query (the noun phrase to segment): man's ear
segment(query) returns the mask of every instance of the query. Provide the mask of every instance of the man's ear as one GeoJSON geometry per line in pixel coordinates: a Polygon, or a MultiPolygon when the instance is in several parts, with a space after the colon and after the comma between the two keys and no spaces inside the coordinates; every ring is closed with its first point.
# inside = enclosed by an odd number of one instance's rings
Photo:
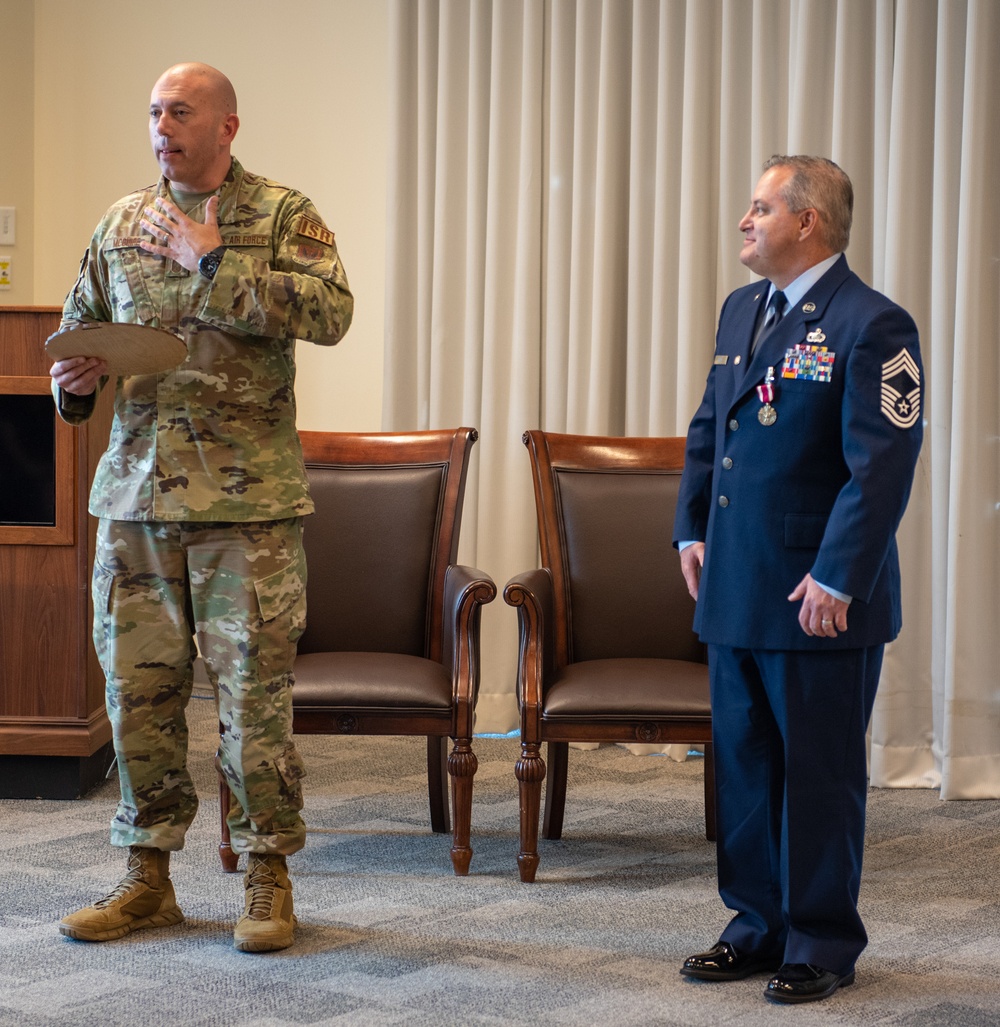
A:
{"type": "Polygon", "coordinates": [[[798,216],[800,225],[800,241],[803,241],[818,231],[819,219],[818,212],[813,208],[807,208],[798,212],[798,216]]]}
{"type": "Polygon", "coordinates": [[[221,130],[221,141],[223,144],[232,143],[237,133],[240,124],[238,116],[234,113],[228,113],[224,119],[221,130]]]}

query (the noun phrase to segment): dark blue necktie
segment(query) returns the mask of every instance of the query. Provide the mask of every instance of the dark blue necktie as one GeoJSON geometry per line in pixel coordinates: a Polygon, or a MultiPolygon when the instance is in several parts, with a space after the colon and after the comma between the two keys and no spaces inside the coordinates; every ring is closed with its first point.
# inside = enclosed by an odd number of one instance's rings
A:
{"type": "Polygon", "coordinates": [[[776,290],[771,297],[764,320],[754,342],[751,352],[755,351],[760,344],[774,329],[781,321],[787,300],[785,295],[781,290],[776,290]]]}

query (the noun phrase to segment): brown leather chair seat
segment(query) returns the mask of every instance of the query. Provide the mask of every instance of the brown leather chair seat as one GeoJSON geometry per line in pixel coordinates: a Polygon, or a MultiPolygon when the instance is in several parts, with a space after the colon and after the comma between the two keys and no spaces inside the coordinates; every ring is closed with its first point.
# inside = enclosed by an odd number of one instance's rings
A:
{"type": "Polygon", "coordinates": [[[681,660],[638,658],[619,658],[587,661],[570,664],[553,677],[546,690],[542,708],[542,717],[546,720],[634,721],[637,717],[654,720],[661,718],[704,716],[708,673],[707,665],[681,660]]]}
{"type": "Polygon", "coordinates": [[[451,711],[453,703],[452,679],[443,665],[435,661],[407,654],[360,652],[319,652],[304,654],[297,658],[295,666],[294,707],[295,712],[338,712],[355,709],[392,711],[396,714],[451,711]],[[329,686],[331,679],[339,684],[335,692],[329,686]]]}

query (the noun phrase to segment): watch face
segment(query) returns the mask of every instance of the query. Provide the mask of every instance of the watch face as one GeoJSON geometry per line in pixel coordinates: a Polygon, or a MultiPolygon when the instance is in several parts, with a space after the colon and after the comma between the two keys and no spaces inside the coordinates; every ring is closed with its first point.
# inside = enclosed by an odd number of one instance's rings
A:
{"type": "Polygon", "coordinates": [[[201,274],[208,278],[213,278],[218,269],[221,259],[221,255],[214,251],[210,251],[201,257],[199,261],[198,267],[201,274]]]}

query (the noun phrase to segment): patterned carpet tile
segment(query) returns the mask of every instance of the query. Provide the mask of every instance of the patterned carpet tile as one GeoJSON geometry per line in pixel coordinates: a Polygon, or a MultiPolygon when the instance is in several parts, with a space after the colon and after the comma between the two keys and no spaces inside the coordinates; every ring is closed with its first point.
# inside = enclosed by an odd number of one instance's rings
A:
{"type": "Polygon", "coordinates": [[[254,957],[232,949],[232,927],[242,907],[242,877],[220,872],[212,703],[192,702],[191,769],[203,804],[185,848],[170,864],[185,923],[96,946],[60,937],[55,924],[65,912],[98,898],[122,876],[123,854],[106,843],[117,787],[110,781],[79,802],[0,801],[0,1027],[155,1027],[336,1025],[346,1027],[601,1025],[661,1027],[771,1027],[779,1021],[857,1027],[981,1027],[1000,1023],[1000,802],[941,803],[933,792],[872,791],[862,905],[872,942],[859,964],[857,983],[819,1005],[787,1011],[764,1002],[762,977],[723,985],[689,981],[677,974],[683,957],[712,943],[728,918],[715,891],[714,849],[704,839],[701,761],[634,756],[615,746],[571,754],[564,838],[541,842],[537,883],[523,886],[517,878],[518,797],[513,768],[519,746],[510,739],[477,739],[472,870],[467,879],[452,875],[449,836],[430,833],[422,740],[305,737],[307,847],[290,859],[300,926],[293,949],[254,957]]]}

